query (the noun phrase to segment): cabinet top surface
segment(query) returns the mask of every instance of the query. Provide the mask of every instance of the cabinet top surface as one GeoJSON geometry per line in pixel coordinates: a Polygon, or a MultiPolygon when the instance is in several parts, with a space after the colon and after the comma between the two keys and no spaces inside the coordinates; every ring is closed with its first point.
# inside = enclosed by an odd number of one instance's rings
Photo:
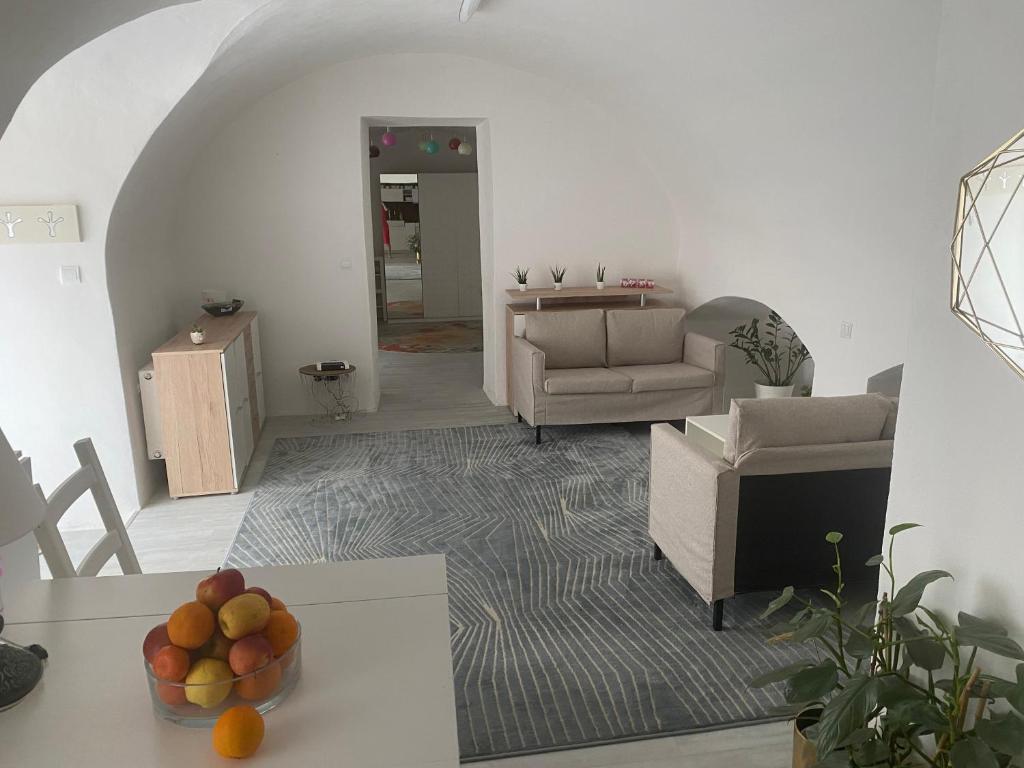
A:
{"type": "Polygon", "coordinates": [[[604,296],[638,296],[642,294],[650,295],[672,293],[671,289],[660,286],[656,286],[652,288],[628,288],[617,286],[608,286],[602,289],[594,287],[565,287],[559,290],[552,288],[535,288],[522,291],[515,289],[506,289],[508,297],[527,300],[539,298],[543,299],[572,298],[583,297],[600,298],[604,296]]]}
{"type": "Polygon", "coordinates": [[[205,329],[205,340],[203,344],[193,344],[190,338],[191,326],[181,331],[153,352],[153,355],[210,353],[220,354],[243,332],[246,326],[256,318],[257,313],[250,311],[239,311],[233,315],[216,317],[204,313],[193,322],[205,329]]]}

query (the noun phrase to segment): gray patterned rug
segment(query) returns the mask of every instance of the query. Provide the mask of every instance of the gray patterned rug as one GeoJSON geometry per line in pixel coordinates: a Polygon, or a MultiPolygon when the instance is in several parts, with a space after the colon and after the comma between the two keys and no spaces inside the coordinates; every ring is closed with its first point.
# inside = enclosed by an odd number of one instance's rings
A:
{"type": "Polygon", "coordinates": [[[751,691],[744,682],[753,675],[796,660],[792,649],[765,646],[765,626],[756,620],[768,597],[748,596],[728,601],[725,632],[711,632],[708,608],[665,561],[654,562],[646,530],[649,462],[645,442],[618,426],[547,429],[543,445],[534,446],[533,429],[512,425],[278,439],[226,562],[238,566],[363,559],[433,553],[447,555],[453,655],[461,753],[467,759],[541,751],[762,721],[782,699],[778,691],[751,691]]]}

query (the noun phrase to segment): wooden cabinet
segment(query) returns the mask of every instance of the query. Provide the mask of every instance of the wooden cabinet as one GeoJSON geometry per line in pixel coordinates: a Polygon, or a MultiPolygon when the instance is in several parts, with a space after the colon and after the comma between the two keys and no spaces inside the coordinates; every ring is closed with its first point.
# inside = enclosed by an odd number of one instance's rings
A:
{"type": "Polygon", "coordinates": [[[187,328],[156,350],[152,356],[157,383],[169,492],[174,497],[238,492],[265,419],[266,409],[263,394],[263,377],[257,318],[254,312],[240,312],[232,316],[217,318],[205,316],[195,321],[206,330],[206,342],[201,345],[192,345],[187,328]]]}

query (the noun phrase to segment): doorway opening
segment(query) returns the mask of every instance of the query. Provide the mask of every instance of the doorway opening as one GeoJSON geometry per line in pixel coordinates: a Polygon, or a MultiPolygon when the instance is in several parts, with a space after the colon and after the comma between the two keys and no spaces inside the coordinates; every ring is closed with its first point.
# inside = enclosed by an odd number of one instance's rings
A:
{"type": "Polygon", "coordinates": [[[476,126],[368,123],[369,164],[369,217],[373,230],[373,265],[378,354],[382,410],[400,408],[402,403],[449,404],[491,406],[483,390],[484,347],[479,174],[476,147],[476,126]]]}

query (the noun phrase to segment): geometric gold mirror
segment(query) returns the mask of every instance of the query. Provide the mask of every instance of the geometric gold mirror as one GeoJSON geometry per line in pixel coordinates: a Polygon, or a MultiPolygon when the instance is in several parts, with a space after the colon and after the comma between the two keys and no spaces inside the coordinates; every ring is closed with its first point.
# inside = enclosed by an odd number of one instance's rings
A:
{"type": "Polygon", "coordinates": [[[952,245],[952,269],[951,310],[976,333],[1020,375],[1024,378],[1024,188],[1024,130],[962,177],[958,199],[956,225],[952,245]]]}

